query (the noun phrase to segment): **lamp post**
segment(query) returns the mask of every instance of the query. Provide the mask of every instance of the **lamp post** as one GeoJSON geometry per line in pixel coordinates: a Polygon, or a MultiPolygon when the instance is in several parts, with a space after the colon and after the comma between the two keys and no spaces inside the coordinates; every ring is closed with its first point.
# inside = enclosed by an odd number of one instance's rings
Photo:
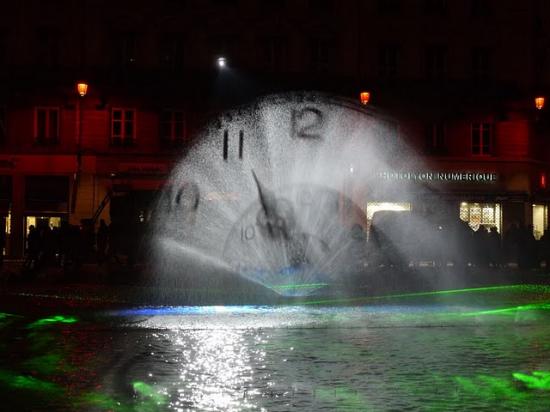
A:
{"type": "Polygon", "coordinates": [[[76,209],[77,195],[80,177],[82,170],[82,116],[81,101],[86,95],[88,91],[88,84],[85,82],[78,82],[76,85],[76,90],[78,95],[76,105],[75,121],[76,149],[76,157],[77,169],[73,179],[73,188],[71,208],[71,213],[74,213],[76,209]]]}

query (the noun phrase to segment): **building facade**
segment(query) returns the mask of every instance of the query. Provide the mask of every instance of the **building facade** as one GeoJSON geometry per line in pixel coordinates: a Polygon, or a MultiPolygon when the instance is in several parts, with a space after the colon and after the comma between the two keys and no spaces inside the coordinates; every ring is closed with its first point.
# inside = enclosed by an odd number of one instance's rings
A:
{"type": "Polygon", "coordinates": [[[29,225],[59,225],[63,220],[77,225],[84,219],[145,219],[155,194],[162,186],[175,161],[183,155],[202,126],[219,111],[268,93],[290,90],[319,90],[348,98],[358,98],[360,90],[371,92],[370,105],[399,123],[399,136],[417,151],[422,161],[414,170],[379,171],[380,186],[414,182],[418,190],[404,198],[367,198],[360,189],[354,199],[370,219],[377,210],[444,210],[474,227],[495,225],[502,234],[511,223],[532,224],[538,238],[548,226],[550,140],[548,107],[535,108],[535,97],[545,97],[549,81],[550,3],[540,0],[418,0],[414,1],[386,0],[207,0],[115,1],[23,0],[4,5],[0,23],[0,229],[9,234],[4,254],[22,256],[29,225]],[[89,85],[86,95],[81,98],[74,85],[81,80],[89,85]],[[220,71],[215,59],[225,56],[228,70],[220,71]],[[425,191],[426,183],[438,190],[425,191]]]}

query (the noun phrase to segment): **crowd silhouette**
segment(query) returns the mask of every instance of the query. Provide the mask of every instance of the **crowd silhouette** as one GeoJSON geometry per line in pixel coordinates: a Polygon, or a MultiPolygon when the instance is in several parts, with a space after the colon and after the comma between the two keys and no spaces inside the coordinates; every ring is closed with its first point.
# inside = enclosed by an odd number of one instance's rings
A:
{"type": "Polygon", "coordinates": [[[23,264],[23,272],[29,277],[48,267],[59,267],[68,272],[78,271],[84,263],[104,264],[112,262],[131,266],[140,261],[137,256],[145,256],[141,252],[142,241],[145,233],[145,224],[139,222],[132,224],[126,222],[122,224],[112,223],[108,226],[102,218],[96,232],[92,221],[83,220],[80,225],[72,225],[62,220],[60,227],[52,227],[46,222],[41,222],[37,227],[30,225],[26,239],[25,250],[25,260],[23,264]]]}
{"type": "Polygon", "coordinates": [[[479,225],[475,231],[466,221],[458,219],[454,221],[433,223],[410,215],[390,213],[371,225],[368,248],[373,258],[381,265],[407,265],[428,261],[438,266],[450,264],[461,266],[494,267],[516,266],[522,269],[532,269],[539,268],[543,265],[550,266],[550,234],[547,229],[539,240],[535,238],[532,225],[520,225],[513,222],[502,235],[495,225],[479,225]]]}
{"type": "MultiPolygon", "coordinates": [[[[418,219],[410,215],[390,212],[386,215],[382,214],[373,219],[368,235],[363,227],[357,224],[350,228],[349,264],[359,263],[365,267],[407,267],[429,262],[434,266],[446,266],[496,268],[516,266],[522,269],[534,269],[550,265],[550,233],[547,229],[539,240],[534,237],[532,225],[520,225],[513,222],[501,235],[495,226],[481,225],[474,231],[468,223],[458,219],[452,221],[435,223],[418,219]]],[[[93,222],[83,220],[79,227],[63,221],[59,227],[52,227],[41,222],[37,227],[30,225],[26,241],[26,257],[22,269],[31,278],[42,269],[54,266],[62,268],[67,272],[75,272],[85,263],[103,264],[110,263],[132,267],[135,263],[144,263],[147,255],[145,238],[148,224],[140,222],[112,222],[109,226],[102,218],[96,231],[93,222]]],[[[0,237],[0,248],[4,247],[6,237],[0,237]]]]}

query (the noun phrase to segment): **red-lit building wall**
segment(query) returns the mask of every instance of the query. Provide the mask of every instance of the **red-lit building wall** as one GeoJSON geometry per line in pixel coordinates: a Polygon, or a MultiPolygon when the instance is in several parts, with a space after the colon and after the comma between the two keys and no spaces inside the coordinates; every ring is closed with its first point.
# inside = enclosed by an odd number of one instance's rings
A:
{"type": "MultiPolygon", "coordinates": [[[[164,175],[186,147],[165,146],[159,138],[159,115],[164,108],[185,109],[189,139],[211,114],[229,105],[217,96],[226,86],[218,77],[213,62],[220,53],[226,56],[237,78],[253,85],[249,96],[291,89],[317,89],[348,97],[366,89],[372,92],[370,104],[400,123],[400,134],[436,170],[494,170],[504,177],[494,190],[524,194],[521,202],[504,207],[515,219],[527,223],[531,202],[548,202],[548,190],[540,187],[540,173],[550,173],[548,106],[539,112],[532,107],[535,94],[548,92],[550,70],[546,70],[550,43],[550,3],[538,1],[489,0],[490,12],[473,15],[471,1],[449,0],[443,14],[427,12],[424,1],[402,1],[400,10],[381,11],[382,0],[317,2],[306,0],[271,2],[247,0],[223,1],[194,0],[180,1],[113,0],[59,1],[24,0],[3,5],[0,23],[0,73],[0,106],[6,106],[7,141],[0,143],[0,174],[13,176],[12,228],[22,234],[22,219],[26,214],[24,176],[39,174],[63,174],[69,178],[71,199],[76,186],[82,190],[65,214],[73,224],[93,214],[107,191],[115,185],[150,191],[163,182],[158,176],[127,176],[142,163],[164,175]],[[111,145],[111,117],[113,108],[135,109],[135,143],[127,146],[111,145]],[[57,107],[59,111],[59,142],[51,145],[36,144],[35,107],[57,107]],[[490,155],[472,156],[472,123],[487,122],[492,126],[492,146],[490,155]],[[445,123],[445,143],[442,151],[427,151],[426,128],[435,122],[445,123]],[[432,47],[440,47],[445,58],[441,73],[429,76],[428,54],[432,47]],[[487,69],[479,79],[473,71],[473,55],[478,48],[487,51],[487,69]],[[175,45],[179,59],[168,67],[163,60],[163,42],[167,39],[175,45]],[[85,78],[90,85],[88,95],[80,100],[73,89],[76,81],[85,78]],[[81,172],[77,186],[73,185],[81,155],[81,172]],[[266,47],[275,38],[275,48],[266,47]],[[122,54],[120,44],[127,43],[122,54]]],[[[100,217],[109,218],[108,207],[100,217]]],[[[14,249],[22,250],[22,238],[14,249]]]]}

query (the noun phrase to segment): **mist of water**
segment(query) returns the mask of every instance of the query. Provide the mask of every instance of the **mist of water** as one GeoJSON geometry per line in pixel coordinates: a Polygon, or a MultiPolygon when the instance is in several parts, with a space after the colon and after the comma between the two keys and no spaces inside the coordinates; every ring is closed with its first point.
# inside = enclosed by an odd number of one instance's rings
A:
{"type": "MultiPolygon", "coordinates": [[[[364,207],[367,198],[384,197],[389,185],[380,185],[378,172],[414,167],[417,160],[399,137],[396,125],[383,116],[344,99],[313,93],[301,93],[270,96],[259,100],[248,106],[224,113],[212,122],[196,139],[196,143],[176,166],[155,210],[155,243],[159,271],[176,277],[197,278],[215,277],[218,272],[236,273],[241,277],[284,295],[306,295],[338,282],[341,277],[359,270],[352,256],[355,242],[352,229],[354,224],[367,225],[364,207]]],[[[402,197],[406,195],[407,187],[401,184],[398,189],[402,197]]]]}

